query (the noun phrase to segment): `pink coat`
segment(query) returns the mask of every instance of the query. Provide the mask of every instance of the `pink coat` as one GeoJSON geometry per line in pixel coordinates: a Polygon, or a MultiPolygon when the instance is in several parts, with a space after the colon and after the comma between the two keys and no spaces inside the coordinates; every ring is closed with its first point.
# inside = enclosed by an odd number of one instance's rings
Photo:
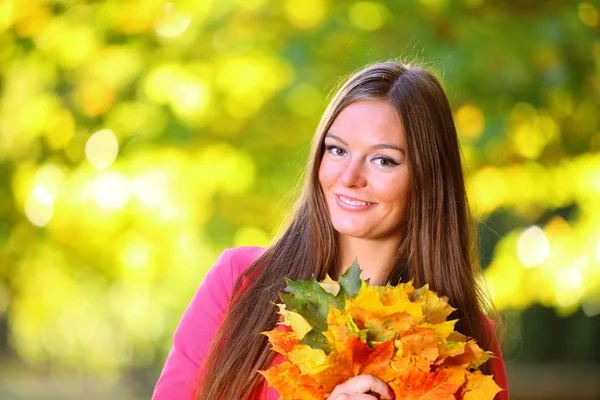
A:
{"type": "MultiPolygon", "coordinates": [[[[241,247],[225,250],[214,265],[209,271],[187,308],[174,334],[173,345],[155,388],[152,400],[191,400],[198,373],[204,361],[213,337],[224,318],[233,289],[234,284],[241,273],[262,254],[265,248],[251,247],[241,247]]],[[[496,381],[500,387],[507,388],[505,370],[500,349],[496,340],[490,350],[500,357],[491,361],[496,381]]],[[[275,400],[279,398],[277,392],[271,388],[267,388],[261,393],[260,400],[275,400]]],[[[504,391],[496,396],[496,400],[508,400],[508,391],[504,391]]]]}

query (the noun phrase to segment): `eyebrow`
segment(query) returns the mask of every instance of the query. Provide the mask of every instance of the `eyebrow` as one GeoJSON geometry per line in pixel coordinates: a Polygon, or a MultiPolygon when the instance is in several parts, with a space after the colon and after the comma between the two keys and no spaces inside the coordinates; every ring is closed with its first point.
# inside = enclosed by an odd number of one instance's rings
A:
{"type": "MultiPolygon", "coordinates": [[[[404,154],[405,154],[405,150],[403,148],[390,144],[378,144],[371,147],[374,149],[391,149],[396,150],[404,154]]],[[[324,136],[331,138],[340,142],[346,146],[349,144],[339,137],[331,133],[328,133],[324,136]]]]}

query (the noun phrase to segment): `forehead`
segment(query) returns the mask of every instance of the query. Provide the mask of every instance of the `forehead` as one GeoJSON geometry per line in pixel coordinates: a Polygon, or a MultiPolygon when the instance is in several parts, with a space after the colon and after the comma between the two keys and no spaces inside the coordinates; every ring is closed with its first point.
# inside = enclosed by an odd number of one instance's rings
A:
{"type": "Polygon", "coordinates": [[[399,145],[404,144],[405,140],[402,124],[394,107],[390,102],[381,100],[371,100],[367,101],[357,101],[344,108],[335,119],[330,127],[329,132],[345,140],[359,139],[368,143],[375,142],[386,142],[399,145]]]}

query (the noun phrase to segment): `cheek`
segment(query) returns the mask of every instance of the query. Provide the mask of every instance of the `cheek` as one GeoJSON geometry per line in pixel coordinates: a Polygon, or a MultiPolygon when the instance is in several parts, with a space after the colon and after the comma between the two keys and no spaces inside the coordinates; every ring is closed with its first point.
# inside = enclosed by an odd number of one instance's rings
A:
{"type": "Polygon", "coordinates": [[[385,180],[378,183],[378,191],[380,198],[386,202],[392,209],[404,209],[405,205],[408,201],[409,189],[408,180],[403,177],[400,179],[396,178],[396,179],[385,180]]]}
{"type": "Polygon", "coordinates": [[[328,163],[323,160],[320,166],[318,176],[319,182],[322,188],[327,188],[331,183],[333,179],[333,171],[331,167],[328,163]]]}

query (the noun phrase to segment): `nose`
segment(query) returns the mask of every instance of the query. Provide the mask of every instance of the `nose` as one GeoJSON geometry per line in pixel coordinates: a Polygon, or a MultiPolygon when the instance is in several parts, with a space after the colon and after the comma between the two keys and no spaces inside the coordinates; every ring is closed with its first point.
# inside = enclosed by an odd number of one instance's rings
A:
{"type": "Polygon", "coordinates": [[[362,164],[360,159],[355,160],[349,159],[345,166],[345,167],[341,173],[340,180],[343,185],[348,188],[355,187],[362,187],[366,186],[367,181],[364,173],[362,164]]]}

